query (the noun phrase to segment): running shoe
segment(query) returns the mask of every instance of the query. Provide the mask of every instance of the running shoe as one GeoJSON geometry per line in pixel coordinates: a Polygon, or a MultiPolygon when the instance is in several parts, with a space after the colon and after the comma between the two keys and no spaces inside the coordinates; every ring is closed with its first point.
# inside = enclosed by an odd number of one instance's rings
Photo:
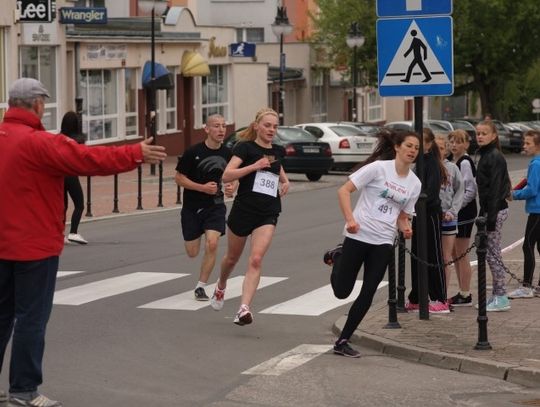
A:
{"type": "Polygon", "coordinates": [[[323,258],[323,262],[329,266],[332,266],[334,262],[334,256],[337,254],[341,254],[342,250],[342,244],[338,244],[334,249],[329,250],[325,253],[323,258]]]}
{"type": "Polygon", "coordinates": [[[339,343],[334,345],[333,350],[334,353],[340,355],[347,357],[355,358],[359,358],[361,356],[360,353],[349,345],[348,341],[344,340],[343,341],[339,343]]]}
{"type": "Polygon", "coordinates": [[[459,307],[468,306],[472,306],[472,295],[470,294],[466,297],[464,296],[460,293],[458,293],[449,300],[451,306],[459,307]]]}
{"type": "Polygon", "coordinates": [[[30,393],[14,393],[10,394],[9,403],[12,405],[18,406],[41,407],[62,407],[62,403],[58,401],[52,400],[45,396],[36,392],[30,393]]]}
{"type": "Polygon", "coordinates": [[[511,309],[510,303],[507,296],[505,295],[503,296],[494,296],[492,301],[486,306],[486,311],[489,312],[495,312],[506,311],[511,309]]]}
{"type": "Polygon", "coordinates": [[[218,288],[218,284],[217,282],[212,296],[210,300],[210,304],[212,308],[216,311],[221,311],[224,305],[224,301],[225,289],[222,289],[224,290],[218,288]]]}
{"type": "Polygon", "coordinates": [[[448,303],[444,302],[436,301],[430,301],[428,308],[428,309],[430,313],[439,314],[443,314],[450,313],[450,309],[448,303]]]}
{"type": "Polygon", "coordinates": [[[419,312],[419,304],[415,303],[411,303],[409,300],[405,305],[405,310],[408,312],[414,313],[419,312]]]}
{"type": "Polygon", "coordinates": [[[6,392],[4,390],[0,390],[0,403],[6,402],[8,400],[8,396],[6,392]]]}
{"type": "Polygon", "coordinates": [[[535,297],[540,297],[540,286],[536,286],[538,287],[534,287],[533,292],[535,297]]]}
{"type": "Polygon", "coordinates": [[[508,294],[508,298],[514,299],[527,298],[532,298],[534,297],[534,293],[532,287],[521,286],[516,289],[512,291],[508,294]]]}
{"type": "Polygon", "coordinates": [[[69,233],[67,238],[68,238],[69,241],[72,242],[84,245],[88,244],[88,241],[85,239],[79,234],[77,234],[69,233]]]}
{"type": "Polygon", "coordinates": [[[194,290],[194,294],[195,300],[200,301],[208,301],[209,299],[203,287],[199,287],[194,290]]]}
{"type": "Polygon", "coordinates": [[[253,317],[247,305],[243,304],[240,308],[235,317],[233,322],[236,324],[241,326],[251,324],[253,321],[253,317]]]}

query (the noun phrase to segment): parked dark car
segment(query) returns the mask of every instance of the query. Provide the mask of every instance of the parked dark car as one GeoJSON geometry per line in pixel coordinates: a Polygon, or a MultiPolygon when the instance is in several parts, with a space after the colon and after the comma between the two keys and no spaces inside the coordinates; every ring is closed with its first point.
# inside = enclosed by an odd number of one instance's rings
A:
{"type": "MultiPolygon", "coordinates": [[[[284,170],[289,173],[300,173],[305,174],[309,181],[317,181],[321,179],[322,175],[327,174],[329,169],[333,166],[334,162],[329,143],[317,141],[316,137],[304,130],[297,127],[279,126],[276,134],[273,139],[272,143],[283,147],[285,151],[285,156],[282,162],[284,170]]],[[[224,142],[226,146],[232,149],[237,141],[237,134],[245,128],[241,128],[226,138],[224,142]]]]}
{"type": "Polygon", "coordinates": [[[365,133],[369,135],[376,136],[382,131],[387,130],[382,126],[380,126],[376,124],[371,123],[361,122],[344,121],[342,122],[338,122],[338,124],[345,124],[354,126],[358,128],[365,133]]]}

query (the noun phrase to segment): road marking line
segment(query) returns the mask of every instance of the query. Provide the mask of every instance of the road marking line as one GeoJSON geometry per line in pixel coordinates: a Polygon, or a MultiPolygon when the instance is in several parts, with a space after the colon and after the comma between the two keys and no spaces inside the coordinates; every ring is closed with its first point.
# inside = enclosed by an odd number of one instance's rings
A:
{"type": "Polygon", "coordinates": [[[79,305],[116,295],[132,291],[149,286],[176,279],[189,275],[190,274],[170,273],[137,272],[129,274],[98,281],[57,291],[54,296],[54,304],[71,305],[79,305]]]}
{"type": "Polygon", "coordinates": [[[293,349],[281,354],[249,369],[241,373],[243,374],[250,375],[255,375],[278,376],[282,374],[306,363],[318,356],[329,351],[332,347],[328,344],[324,345],[318,345],[302,344],[293,349]]]}
{"type": "MultiPolygon", "coordinates": [[[[177,310],[198,310],[210,305],[209,301],[195,301],[194,296],[193,289],[179,294],[139,306],[138,308],[177,310]]],[[[240,297],[242,293],[243,276],[238,276],[228,280],[225,297],[225,301],[233,298],[240,297]]],[[[260,289],[277,283],[287,279],[286,277],[261,277],[258,289],[260,289]]],[[[215,287],[215,283],[213,284],[209,284],[206,288],[207,295],[211,296],[215,287]]]]}
{"type": "MultiPolygon", "coordinates": [[[[342,300],[335,298],[330,284],[319,288],[300,296],[264,309],[259,313],[268,314],[296,315],[311,316],[318,316],[335,308],[351,302],[355,300],[359,294],[362,286],[362,280],[357,280],[353,291],[348,298],[342,300]]],[[[388,285],[388,282],[384,281],[379,284],[378,289],[388,285]]]]}
{"type": "Polygon", "coordinates": [[[61,278],[67,276],[76,274],[83,273],[83,271],[58,271],[57,274],[57,278],[61,278]]]}

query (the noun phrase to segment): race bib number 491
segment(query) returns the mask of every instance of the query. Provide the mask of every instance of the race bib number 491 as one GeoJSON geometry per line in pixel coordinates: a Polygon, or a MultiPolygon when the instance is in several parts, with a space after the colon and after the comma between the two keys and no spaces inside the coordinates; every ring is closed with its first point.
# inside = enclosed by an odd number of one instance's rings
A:
{"type": "Polygon", "coordinates": [[[279,178],[279,176],[273,173],[267,171],[263,171],[259,170],[256,174],[254,183],[253,188],[253,192],[261,193],[275,197],[277,197],[279,178]]]}

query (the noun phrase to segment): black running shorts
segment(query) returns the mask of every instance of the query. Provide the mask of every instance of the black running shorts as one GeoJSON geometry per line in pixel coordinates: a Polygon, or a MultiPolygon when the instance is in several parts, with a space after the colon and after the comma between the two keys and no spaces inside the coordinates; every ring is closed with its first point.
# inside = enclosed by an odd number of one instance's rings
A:
{"type": "Polygon", "coordinates": [[[208,207],[209,208],[192,209],[183,207],[181,211],[181,222],[183,237],[185,241],[190,241],[198,239],[207,230],[214,230],[220,232],[222,236],[225,232],[226,205],[222,204],[208,207]]]}
{"type": "Polygon", "coordinates": [[[250,235],[256,228],[266,225],[272,225],[276,226],[279,214],[273,215],[259,215],[242,212],[237,209],[233,206],[228,216],[227,224],[230,229],[235,235],[243,237],[250,235]]]}

